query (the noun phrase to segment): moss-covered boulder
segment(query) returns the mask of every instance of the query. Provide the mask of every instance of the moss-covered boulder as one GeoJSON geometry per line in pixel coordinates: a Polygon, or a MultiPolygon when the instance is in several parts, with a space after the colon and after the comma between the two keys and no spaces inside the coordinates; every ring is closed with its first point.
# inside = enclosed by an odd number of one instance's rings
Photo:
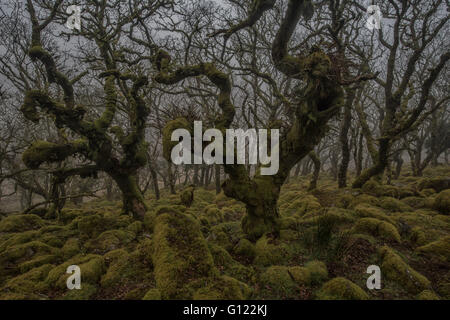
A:
{"type": "Polygon", "coordinates": [[[285,263],[291,258],[292,254],[290,248],[284,243],[282,243],[275,239],[272,239],[266,235],[265,235],[256,242],[255,247],[255,255],[254,264],[261,266],[267,266],[281,264],[285,263]]]}
{"type": "Polygon", "coordinates": [[[390,223],[393,224],[395,223],[393,219],[383,212],[383,210],[377,207],[367,204],[358,204],[358,205],[354,207],[354,213],[357,217],[362,218],[374,218],[376,219],[385,221],[390,223]]]}
{"type": "Polygon", "coordinates": [[[64,259],[68,259],[76,255],[80,252],[80,244],[79,239],[75,238],[71,238],[67,240],[61,250],[62,256],[63,254],[64,259]]]}
{"type": "Polygon", "coordinates": [[[45,281],[48,286],[55,288],[64,289],[68,287],[66,283],[67,279],[71,274],[67,274],[67,268],[71,265],[76,265],[80,267],[81,277],[81,283],[87,283],[95,285],[99,282],[101,277],[106,270],[104,260],[102,256],[90,254],[91,255],[84,255],[80,254],[65,262],[52,269],[49,273],[45,281]]]}
{"type": "Polygon", "coordinates": [[[440,192],[447,189],[450,189],[450,179],[448,178],[424,178],[419,182],[417,186],[418,190],[430,189],[434,189],[436,192],[440,192]]]}
{"type": "Polygon", "coordinates": [[[30,230],[34,230],[39,229],[45,225],[46,225],[46,222],[36,215],[32,214],[13,214],[15,215],[10,215],[0,220],[0,232],[22,232],[30,230]]]}
{"type": "Polygon", "coordinates": [[[39,295],[44,293],[48,286],[43,282],[47,276],[49,272],[55,266],[48,264],[46,264],[39,267],[33,269],[9,280],[6,283],[0,290],[0,299],[8,299],[7,294],[13,293],[18,295],[17,298],[21,296],[25,299],[39,299],[39,295]]]}
{"type": "MultiPolygon", "coordinates": [[[[259,278],[260,294],[262,298],[281,299],[279,300],[288,299],[293,299],[297,298],[299,289],[298,284],[291,274],[289,272],[289,267],[283,266],[271,266],[261,274],[259,278]]],[[[305,268],[298,270],[294,268],[294,273],[300,283],[309,282],[309,276],[305,268]]]]}
{"type": "Polygon", "coordinates": [[[345,278],[341,277],[337,277],[325,283],[320,290],[316,293],[316,299],[321,300],[366,300],[369,298],[366,292],[357,285],[351,281],[345,278]]]}
{"type": "Polygon", "coordinates": [[[197,279],[208,278],[212,278],[218,276],[218,272],[214,265],[213,259],[206,242],[201,232],[199,223],[193,218],[174,209],[169,212],[160,213],[156,218],[154,236],[154,251],[153,256],[154,270],[154,274],[158,290],[161,292],[162,299],[188,299],[192,298],[195,291],[192,286],[197,279]]]}
{"type": "Polygon", "coordinates": [[[64,295],[62,299],[65,300],[88,300],[92,299],[95,294],[97,293],[98,289],[98,287],[94,285],[87,283],[82,283],[80,289],[74,289],[70,290],[64,295]]]}
{"type": "Polygon", "coordinates": [[[105,252],[117,249],[122,246],[124,246],[131,242],[137,236],[133,232],[126,230],[122,230],[109,230],[102,233],[96,238],[85,243],[85,247],[89,250],[96,253],[105,253],[105,252]]]}
{"type": "Polygon", "coordinates": [[[435,198],[433,206],[434,209],[446,215],[450,215],[450,190],[447,190],[440,192],[435,198]]]}
{"type": "Polygon", "coordinates": [[[397,254],[390,248],[384,245],[379,251],[382,261],[380,268],[382,273],[388,280],[396,283],[410,293],[417,294],[424,290],[428,289],[430,286],[430,281],[425,277],[416,271],[412,268],[397,254]]]}
{"type": "Polygon", "coordinates": [[[212,280],[214,281],[209,281],[206,286],[202,286],[194,293],[193,298],[195,300],[244,300],[249,298],[252,292],[252,291],[245,283],[241,282],[236,279],[226,276],[221,276],[219,277],[212,280]]]}
{"type": "Polygon", "coordinates": [[[417,248],[416,251],[421,255],[446,263],[450,262],[450,236],[446,236],[438,240],[417,248]]]}
{"type": "Polygon", "coordinates": [[[233,249],[233,253],[237,255],[245,258],[249,260],[249,261],[253,261],[254,258],[256,254],[255,247],[255,245],[248,240],[246,239],[241,239],[236,245],[233,249]]]}
{"type": "Polygon", "coordinates": [[[416,299],[419,300],[440,300],[439,298],[433,291],[429,290],[424,290],[416,296],[416,299]]]}
{"type": "Polygon", "coordinates": [[[161,300],[161,294],[159,290],[155,288],[151,288],[153,289],[148,290],[145,294],[142,300],[161,300]]]}
{"type": "Polygon", "coordinates": [[[378,205],[382,208],[391,212],[402,212],[413,211],[411,207],[401,201],[391,197],[383,197],[378,205]]]}
{"type": "Polygon", "coordinates": [[[326,264],[324,262],[316,260],[312,260],[305,264],[305,268],[309,271],[310,277],[310,282],[313,284],[317,284],[322,282],[328,278],[328,272],[326,264]]]}
{"type": "Polygon", "coordinates": [[[363,218],[358,220],[352,229],[352,233],[362,233],[372,235],[379,238],[389,241],[401,242],[401,238],[395,226],[388,222],[380,220],[373,218],[363,218]]]}

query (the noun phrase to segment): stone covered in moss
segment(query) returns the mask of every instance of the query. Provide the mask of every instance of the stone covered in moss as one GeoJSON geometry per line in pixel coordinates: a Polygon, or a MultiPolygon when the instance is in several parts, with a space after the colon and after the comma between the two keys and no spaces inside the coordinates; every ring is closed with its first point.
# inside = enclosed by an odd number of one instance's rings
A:
{"type": "Polygon", "coordinates": [[[425,290],[423,291],[417,295],[416,299],[419,300],[440,300],[438,296],[433,292],[430,290],[425,290]]]}
{"type": "Polygon", "coordinates": [[[100,280],[101,277],[106,270],[104,260],[102,256],[96,255],[82,255],[80,254],[61,264],[51,270],[48,275],[45,281],[51,287],[63,289],[67,287],[66,284],[67,278],[71,275],[67,273],[67,268],[71,265],[76,265],[80,267],[81,275],[81,282],[84,283],[97,284],[100,280]]]}
{"type": "Polygon", "coordinates": [[[267,266],[286,263],[290,259],[291,253],[287,245],[276,240],[271,240],[266,234],[256,242],[255,247],[255,255],[254,264],[262,266],[267,266]]]}
{"type": "Polygon", "coordinates": [[[417,294],[424,290],[428,289],[430,286],[430,281],[422,275],[413,269],[397,254],[390,248],[384,245],[379,251],[382,259],[382,263],[380,267],[382,274],[384,274],[387,279],[398,284],[410,293],[417,294]]]}
{"type": "Polygon", "coordinates": [[[159,290],[155,288],[151,288],[153,289],[148,290],[145,294],[142,300],[161,300],[161,294],[159,290]]]}
{"type": "Polygon", "coordinates": [[[383,212],[383,210],[374,206],[366,204],[358,204],[358,205],[354,207],[354,211],[355,215],[361,218],[376,218],[376,219],[385,221],[390,223],[393,224],[395,223],[393,219],[389,217],[386,213],[383,212]]]}
{"type": "Polygon", "coordinates": [[[200,226],[196,220],[174,209],[170,212],[160,213],[156,218],[155,226],[153,259],[154,267],[154,274],[158,290],[160,290],[163,299],[187,299],[192,298],[194,292],[190,285],[198,279],[203,278],[210,278],[218,275],[218,271],[214,266],[214,262],[209,250],[206,242],[200,230],[200,226]]]}
{"type": "MultiPolygon", "coordinates": [[[[263,298],[268,297],[272,297],[276,299],[293,299],[297,298],[298,294],[298,285],[294,279],[289,272],[289,268],[285,266],[271,266],[265,271],[260,275],[259,282],[261,289],[260,293],[263,298]]],[[[306,279],[309,283],[308,275],[304,274],[300,271],[304,270],[306,274],[307,273],[306,269],[304,268],[300,270],[293,269],[298,281],[303,283],[306,279]]]]}
{"type": "Polygon", "coordinates": [[[248,240],[246,239],[241,239],[233,249],[233,253],[237,255],[242,256],[250,260],[251,261],[253,260],[256,254],[255,249],[255,245],[248,240]]]}
{"type": "Polygon", "coordinates": [[[436,197],[434,201],[433,208],[441,213],[446,215],[450,215],[450,190],[446,190],[441,192],[440,192],[436,197]]]}
{"type": "Polygon", "coordinates": [[[368,300],[368,294],[357,285],[349,280],[342,277],[337,277],[325,283],[315,297],[320,300],[368,300]]]}
{"type": "Polygon", "coordinates": [[[75,289],[71,290],[66,294],[64,295],[63,299],[66,300],[90,300],[97,293],[98,289],[96,286],[88,283],[82,283],[80,289],[75,289]]]}
{"type": "Polygon", "coordinates": [[[446,263],[450,261],[450,236],[446,236],[438,240],[417,248],[418,253],[427,257],[433,258],[439,261],[446,263]]]}
{"type": "Polygon", "coordinates": [[[47,288],[47,287],[44,281],[47,276],[48,272],[55,266],[48,264],[38,267],[33,269],[18,276],[7,281],[5,285],[0,289],[0,299],[3,299],[3,294],[14,292],[14,293],[23,295],[24,299],[30,298],[31,299],[35,299],[37,294],[43,293],[47,288]]]}
{"type": "Polygon", "coordinates": [[[202,286],[194,293],[193,298],[195,300],[244,300],[249,298],[251,294],[251,290],[246,284],[239,281],[233,278],[226,276],[222,276],[209,281],[206,286],[202,286]]]}
{"type": "Polygon", "coordinates": [[[373,218],[363,218],[358,220],[354,226],[351,232],[358,233],[364,233],[372,235],[376,237],[380,237],[382,239],[390,241],[401,242],[401,238],[395,226],[385,221],[380,220],[373,218]]]}
{"type": "Polygon", "coordinates": [[[10,215],[0,221],[0,232],[21,232],[38,229],[42,227],[46,224],[44,220],[42,220],[39,216],[31,214],[13,214],[15,215],[10,215]]]}
{"type": "Polygon", "coordinates": [[[305,268],[309,271],[310,275],[310,279],[312,284],[317,284],[322,282],[328,278],[328,272],[326,264],[324,262],[316,260],[312,260],[305,264],[305,268]]]}
{"type": "Polygon", "coordinates": [[[383,197],[378,205],[382,208],[392,212],[402,212],[413,211],[411,207],[401,201],[391,197],[383,197]]]}

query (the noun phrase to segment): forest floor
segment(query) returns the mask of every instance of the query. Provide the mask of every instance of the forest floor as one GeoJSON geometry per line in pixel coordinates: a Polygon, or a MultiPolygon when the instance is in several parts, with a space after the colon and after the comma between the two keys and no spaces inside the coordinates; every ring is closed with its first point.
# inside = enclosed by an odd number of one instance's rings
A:
{"type": "Polygon", "coordinates": [[[245,239],[240,223],[245,211],[243,204],[211,190],[196,189],[192,206],[188,208],[180,204],[180,196],[163,191],[160,201],[148,194],[146,200],[150,209],[142,222],[121,214],[121,203],[98,200],[85,203],[81,206],[68,205],[61,213],[59,221],[45,219],[45,210],[35,210],[30,214],[10,214],[0,219],[0,299],[295,299],[450,299],[450,166],[426,169],[423,177],[414,177],[407,170],[391,185],[381,185],[371,180],[361,189],[337,189],[337,183],[325,176],[320,179],[316,190],[307,192],[308,177],[293,179],[283,187],[279,202],[281,221],[280,238],[266,235],[254,243],[245,239]],[[78,265],[81,271],[81,290],[68,290],[66,284],[69,265],[78,265]],[[380,266],[381,274],[381,289],[368,290],[366,281],[372,275],[366,272],[370,265],[380,266]]]}

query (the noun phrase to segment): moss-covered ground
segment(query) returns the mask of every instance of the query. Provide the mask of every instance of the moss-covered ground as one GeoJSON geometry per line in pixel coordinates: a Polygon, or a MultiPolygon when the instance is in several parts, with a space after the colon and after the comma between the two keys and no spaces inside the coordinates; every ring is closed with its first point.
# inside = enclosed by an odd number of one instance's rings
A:
{"type": "Polygon", "coordinates": [[[337,189],[337,183],[326,176],[321,177],[316,190],[308,191],[309,177],[296,178],[284,185],[278,202],[281,228],[279,239],[266,234],[254,243],[246,239],[240,225],[245,212],[244,204],[211,190],[195,188],[193,202],[187,208],[180,199],[181,189],[176,196],[163,191],[159,201],[151,194],[145,195],[149,210],[142,222],[122,214],[120,202],[97,200],[79,206],[69,205],[63,210],[58,220],[48,220],[41,209],[29,214],[12,214],[0,219],[0,299],[303,299],[450,299],[450,192],[448,188],[449,166],[425,170],[424,177],[413,177],[407,170],[389,186],[371,180],[360,189],[337,189]],[[371,264],[381,267],[381,290],[367,290],[367,269],[371,264]],[[77,264],[81,270],[81,290],[67,290],[67,268],[77,264]]]}

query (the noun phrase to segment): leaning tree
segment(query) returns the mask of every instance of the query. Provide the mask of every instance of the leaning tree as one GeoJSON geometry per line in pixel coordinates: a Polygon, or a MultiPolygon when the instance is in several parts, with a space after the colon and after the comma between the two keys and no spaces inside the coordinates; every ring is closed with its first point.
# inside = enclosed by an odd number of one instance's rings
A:
{"type": "MultiPolygon", "coordinates": [[[[266,126],[269,129],[280,129],[279,156],[279,171],[273,175],[261,175],[261,164],[257,167],[254,176],[245,165],[231,164],[224,164],[225,172],[228,176],[222,185],[225,195],[241,201],[246,205],[247,213],[242,222],[242,227],[249,239],[255,240],[266,233],[279,234],[279,215],[277,204],[281,188],[293,167],[303,158],[309,154],[327,131],[327,122],[338,113],[344,102],[344,91],[342,86],[356,81],[362,81],[367,75],[352,79],[346,78],[337,62],[337,52],[328,46],[328,52],[325,46],[316,45],[295,55],[290,52],[289,45],[302,16],[310,18],[313,10],[310,1],[290,0],[271,46],[271,57],[275,69],[296,84],[287,97],[282,94],[269,74],[253,70],[261,78],[265,78],[279,99],[283,100],[282,107],[287,109],[289,122],[276,117],[277,112],[273,113],[266,126]]],[[[232,87],[229,75],[222,71],[211,63],[205,63],[176,67],[166,51],[160,50],[156,64],[159,74],[154,78],[157,82],[171,86],[192,77],[204,76],[218,89],[217,100],[222,115],[215,121],[215,128],[221,130],[224,135],[227,129],[231,128],[236,112],[236,108],[231,99],[232,87]]],[[[243,21],[228,28],[215,31],[211,36],[223,35],[226,40],[243,29],[253,27],[263,17],[265,12],[274,9],[276,0],[270,1],[254,1],[248,16],[243,21]]],[[[188,126],[188,122],[177,119],[177,123],[169,122],[166,128],[175,129],[184,125],[188,126]]],[[[170,145],[170,130],[168,130],[165,143],[170,145]]],[[[340,25],[331,25],[335,33],[340,25]]]]}
{"type": "Polygon", "coordinates": [[[53,119],[55,126],[66,133],[62,142],[36,141],[23,153],[23,161],[28,168],[37,169],[44,163],[59,163],[71,157],[78,157],[80,166],[65,168],[58,168],[52,171],[56,185],[62,183],[70,176],[96,177],[98,172],[104,172],[116,182],[122,193],[123,201],[123,211],[139,218],[143,217],[147,208],[136,178],[138,169],[147,164],[147,144],[145,140],[146,120],[151,108],[146,98],[149,89],[148,72],[144,66],[127,52],[127,45],[121,36],[141,19],[151,17],[159,10],[164,10],[172,1],[162,1],[139,3],[132,1],[85,1],[82,6],[83,14],[81,30],[74,29],[69,33],[60,28],[68,18],[62,0],[37,2],[26,0],[32,28],[30,47],[28,53],[31,59],[42,64],[45,69],[47,85],[42,88],[32,88],[26,91],[23,105],[21,109],[26,118],[37,123],[43,116],[53,119]],[[63,38],[77,36],[80,42],[77,51],[73,42],[69,42],[65,45],[72,46],[77,53],[72,55],[79,73],[72,76],[66,71],[71,66],[66,66],[60,61],[55,48],[46,48],[43,37],[60,29],[60,46],[63,38]],[[87,92],[96,98],[95,106],[83,104],[79,97],[77,84],[82,81],[96,89],[87,92]]]}

